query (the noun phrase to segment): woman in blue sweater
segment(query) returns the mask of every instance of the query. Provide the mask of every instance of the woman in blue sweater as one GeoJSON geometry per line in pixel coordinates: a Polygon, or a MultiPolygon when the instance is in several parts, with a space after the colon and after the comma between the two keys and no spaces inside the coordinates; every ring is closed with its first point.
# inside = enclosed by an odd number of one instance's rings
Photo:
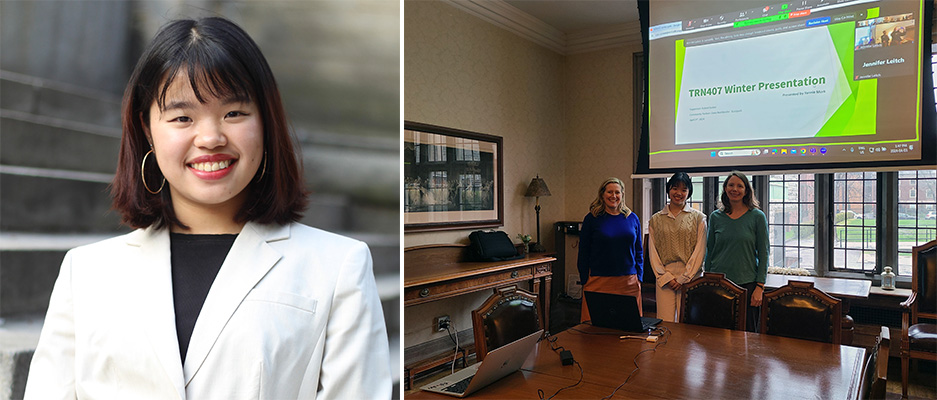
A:
{"type": "Polygon", "coordinates": [[[734,171],[725,180],[721,197],[722,207],[710,214],[708,223],[709,229],[704,270],[710,272],[721,272],[732,282],[747,289],[747,294],[749,307],[746,317],[746,331],[757,332],[760,318],[760,310],[766,278],[769,246],[766,216],[758,207],[760,205],[754,195],[751,184],[744,174],[734,171]]]}
{"type": "MultiPolygon", "coordinates": [[[[583,290],[635,296],[641,311],[641,288],[640,284],[643,274],[642,227],[639,219],[622,201],[624,184],[617,178],[609,178],[599,187],[598,195],[590,207],[590,213],[585,216],[580,233],[578,267],[583,290]]],[[[582,307],[581,322],[591,320],[584,297],[582,307]]]]}

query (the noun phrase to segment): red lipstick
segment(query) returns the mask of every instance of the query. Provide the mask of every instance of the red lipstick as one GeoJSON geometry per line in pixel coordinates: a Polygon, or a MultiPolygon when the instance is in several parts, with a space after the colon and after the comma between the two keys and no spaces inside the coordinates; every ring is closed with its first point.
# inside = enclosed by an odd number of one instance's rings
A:
{"type": "Polygon", "coordinates": [[[225,154],[216,154],[212,155],[207,155],[196,157],[187,163],[188,170],[201,179],[206,180],[215,180],[220,179],[228,175],[234,169],[232,168],[237,161],[235,157],[225,154]]]}

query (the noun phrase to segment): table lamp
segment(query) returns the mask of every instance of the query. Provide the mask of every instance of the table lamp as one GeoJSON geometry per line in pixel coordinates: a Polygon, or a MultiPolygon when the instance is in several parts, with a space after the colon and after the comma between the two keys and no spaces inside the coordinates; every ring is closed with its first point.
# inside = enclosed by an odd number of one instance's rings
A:
{"type": "Polygon", "coordinates": [[[551,194],[544,180],[537,175],[530,183],[525,194],[525,197],[536,197],[536,204],[535,208],[536,212],[537,240],[530,250],[532,252],[544,252],[546,251],[544,247],[541,243],[540,234],[540,212],[541,208],[539,204],[539,197],[544,196],[550,196],[551,194]]]}

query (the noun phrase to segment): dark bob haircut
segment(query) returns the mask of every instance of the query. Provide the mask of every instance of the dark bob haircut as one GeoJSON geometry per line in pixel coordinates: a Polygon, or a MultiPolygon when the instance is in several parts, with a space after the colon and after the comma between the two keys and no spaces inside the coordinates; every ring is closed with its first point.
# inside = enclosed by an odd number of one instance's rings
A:
{"type": "Polygon", "coordinates": [[[688,194],[687,198],[691,198],[693,191],[693,184],[691,179],[686,172],[675,172],[672,176],[666,183],[666,191],[669,192],[672,188],[682,182],[688,189],[688,194]]]}
{"type": "MultiPolygon", "coordinates": [[[[199,101],[205,104],[209,98],[229,98],[248,99],[257,106],[262,119],[265,160],[246,189],[249,194],[242,208],[235,217],[236,221],[284,224],[299,220],[306,205],[306,194],[300,167],[278,89],[271,70],[256,43],[237,25],[223,18],[211,17],[197,20],[176,20],[162,27],[145,50],[132,73],[124,94],[122,104],[122,137],[116,174],[111,186],[114,208],[121,213],[123,223],[135,228],[174,225],[185,227],[177,218],[172,207],[170,190],[163,190],[156,194],[149,194],[141,178],[141,164],[150,147],[142,124],[149,124],[149,110],[154,101],[163,110],[167,91],[175,77],[187,75],[190,86],[199,101]]],[[[152,190],[158,188],[163,178],[153,157],[149,157],[144,179],[152,190]]]]}

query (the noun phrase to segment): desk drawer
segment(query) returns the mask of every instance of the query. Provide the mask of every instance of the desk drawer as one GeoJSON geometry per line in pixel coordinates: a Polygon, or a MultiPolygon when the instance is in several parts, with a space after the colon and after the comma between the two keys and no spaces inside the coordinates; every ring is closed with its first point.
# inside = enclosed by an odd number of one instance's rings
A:
{"type": "Polygon", "coordinates": [[[524,266],[508,270],[504,270],[456,279],[440,284],[426,285],[405,289],[404,300],[406,305],[418,304],[456,296],[485,289],[505,286],[514,283],[533,280],[538,267],[542,268],[542,264],[533,266],[524,266]]]}

